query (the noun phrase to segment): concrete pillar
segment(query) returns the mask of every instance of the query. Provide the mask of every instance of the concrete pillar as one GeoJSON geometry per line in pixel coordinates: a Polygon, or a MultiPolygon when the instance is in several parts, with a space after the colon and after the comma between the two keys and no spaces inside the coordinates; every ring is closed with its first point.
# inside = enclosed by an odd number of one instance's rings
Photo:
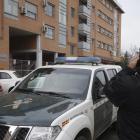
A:
{"type": "Polygon", "coordinates": [[[55,59],[59,56],[58,55],[57,51],[55,54],[54,52],[54,61],[55,63],[55,59]]]}
{"type": "Polygon", "coordinates": [[[41,35],[37,35],[37,48],[36,57],[37,61],[36,59],[37,62],[36,63],[37,65],[36,66],[37,68],[42,66],[42,56],[41,43],[41,35]]]}

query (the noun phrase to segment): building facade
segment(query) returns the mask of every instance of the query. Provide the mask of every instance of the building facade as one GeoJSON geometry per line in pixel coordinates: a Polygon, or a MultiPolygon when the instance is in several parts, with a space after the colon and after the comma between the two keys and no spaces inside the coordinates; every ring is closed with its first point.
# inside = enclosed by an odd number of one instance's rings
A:
{"type": "Polygon", "coordinates": [[[120,61],[121,41],[121,16],[124,12],[120,4],[115,0],[47,0],[47,2],[44,0],[1,0],[0,3],[0,55],[0,69],[9,69],[10,64],[10,60],[30,60],[36,62],[36,67],[38,67],[47,64],[43,62],[54,62],[55,58],[59,56],[67,56],[75,57],[79,56],[84,57],[99,57],[102,59],[102,63],[110,64],[114,64],[120,61]]]}

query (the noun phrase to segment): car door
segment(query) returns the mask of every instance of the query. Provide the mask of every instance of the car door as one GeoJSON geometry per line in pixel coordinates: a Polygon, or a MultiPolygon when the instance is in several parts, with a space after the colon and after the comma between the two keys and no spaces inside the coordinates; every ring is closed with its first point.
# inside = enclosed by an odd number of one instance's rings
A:
{"type": "Polygon", "coordinates": [[[3,89],[3,93],[6,94],[7,94],[11,84],[12,80],[12,78],[8,73],[4,72],[0,72],[0,82],[3,89]]]}
{"type": "Polygon", "coordinates": [[[97,70],[94,75],[92,95],[93,99],[94,109],[94,138],[96,138],[103,130],[109,126],[112,120],[112,116],[113,106],[111,102],[106,98],[103,98],[99,99],[98,97],[98,93],[100,89],[104,87],[108,80],[105,72],[104,69],[99,69],[101,70],[97,70]]]}
{"type": "MultiPolygon", "coordinates": [[[[117,70],[114,68],[110,69],[106,69],[109,79],[109,80],[114,77],[117,73],[117,70]]],[[[118,119],[117,118],[117,114],[118,108],[113,105],[113,107],[112,120],[118,119]]]]}

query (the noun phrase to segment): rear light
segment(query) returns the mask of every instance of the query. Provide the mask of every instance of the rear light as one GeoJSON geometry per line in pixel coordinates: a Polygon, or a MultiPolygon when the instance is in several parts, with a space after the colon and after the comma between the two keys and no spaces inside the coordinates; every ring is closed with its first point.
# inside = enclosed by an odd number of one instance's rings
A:
{"type": "Polygon", "coordinates": [[[4,94],[3,93],[3,90],[1,85],[0,87],[0,95],[4,94]]]}

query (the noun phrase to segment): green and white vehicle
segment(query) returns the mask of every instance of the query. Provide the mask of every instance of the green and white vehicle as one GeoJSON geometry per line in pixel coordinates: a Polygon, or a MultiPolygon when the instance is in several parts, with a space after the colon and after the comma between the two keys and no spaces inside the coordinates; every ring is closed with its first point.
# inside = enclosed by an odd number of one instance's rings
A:
{"type": "MultiPolygon", "coordinates": [[[[106,95],[101,95],[101,91],[105,85],[121,68],[120,66],[110,65],[103,65],[73,64],[75,65],[67,64],[58,64],[56,65],[52,65],[41,67],[35,70],[31,73],[18,84],[11,92],[11,93],[0,96],[0,140],[94,140],[106,129],[113,123],[117,120],[117,108],[113,106],[111,102],[104,96],[106,95]]],[[[80,63],[86,62],[91,63],[99,63],[101,59],[97,58],[79,58],[77,62],[80,63]]],[[[59,63],[66,62],[73,63],[77,58],[59,58],[55,60],[59,63]]]]}

